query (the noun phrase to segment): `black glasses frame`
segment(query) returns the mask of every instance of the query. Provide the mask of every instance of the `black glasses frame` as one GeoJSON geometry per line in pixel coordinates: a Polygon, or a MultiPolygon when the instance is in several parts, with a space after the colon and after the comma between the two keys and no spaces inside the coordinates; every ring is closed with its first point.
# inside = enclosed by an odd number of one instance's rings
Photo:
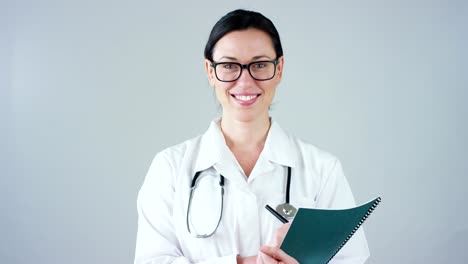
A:
{"type": "Polygon", "coordinates": [[[215,72],[215,75],[218,80],[222,82],[233,82],[239,79],[242,74],[243,70],[243,69],[247,69],[251,77],[255,80],[260,81],[264,81],[271,80],[276,74],[276,67],[279,63],[278,59],[274,59],[276,60],[269,60],[255,61],[247,64],[243,64],[235,62],[211,62],[211,67],[213,67],[215,72]],[[267,79],[261,79],[255,78],[252,74],[250,70],[250,66],[257,63],[263,63],[261,62],[266,63],[264,62],[273,63],[274,65],[274,71],[272,77],[267,79]],[[239,66],[240,67],[240,71],[238,77],[233,80],[228,81],[222,80],[218,77],[216,69],[216,66],[220,65],[224,65],[222,64],[234,64],[239,66]]]}

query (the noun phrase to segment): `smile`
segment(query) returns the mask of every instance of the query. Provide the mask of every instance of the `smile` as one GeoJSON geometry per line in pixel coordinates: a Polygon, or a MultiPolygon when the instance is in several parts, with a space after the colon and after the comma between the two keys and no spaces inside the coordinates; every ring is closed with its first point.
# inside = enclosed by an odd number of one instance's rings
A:
{"type": "Polygon", "coordinates": [[[239,100],[245,101],[249,101],[257,97],[259,95],[234,95],[235,98],[239,100]]]}
{"type": "Polygon", "coordinates": [[[249,95],[239,95],[231,94],[231,95],[235,100],[238,103],[244,106],[247,106],[252,104],[256,102],[256,101],[260,95],[261,94],[249,95]]]}

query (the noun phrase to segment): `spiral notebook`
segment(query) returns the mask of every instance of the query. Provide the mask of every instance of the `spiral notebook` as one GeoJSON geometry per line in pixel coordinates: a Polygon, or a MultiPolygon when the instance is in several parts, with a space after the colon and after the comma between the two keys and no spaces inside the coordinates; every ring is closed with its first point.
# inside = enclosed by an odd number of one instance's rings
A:
{"type": "Polygon", "coordinates": [[[339,210],[335,209],[313,209],[299,208],[296,215],[280,248],[293,257],[301,264],[324,264],[329,262],[348,241],[370,215],[380,202],[382,198],[378,197],[373,200],[365,204],[352,208],[339,210]]]}

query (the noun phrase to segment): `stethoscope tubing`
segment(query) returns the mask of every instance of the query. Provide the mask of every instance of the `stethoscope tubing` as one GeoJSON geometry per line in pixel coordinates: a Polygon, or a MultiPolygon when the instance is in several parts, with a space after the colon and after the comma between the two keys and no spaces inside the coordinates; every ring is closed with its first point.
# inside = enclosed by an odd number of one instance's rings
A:
{"type": "MultiPolygon", "coordinates": [[[[222,218],[223,213],[224,201],[224,183],[225,179],[223,175],[220,174],[219,184],[221,188],[221,202],[220,209],[221,209],[219,218],[216,226],[212,232],[207,234],[193,234],[190,228],[189,219],[191,209],[191,205],[194,191],[196,187],[197,181],[202,171],[199,171],[195,173],[190,186],[190,192],[187,210],[186,221],[187,228],[188,232],[197,238],[207,238],[211,236],[215,233],[219,226],[222,218]]],[[[291,174],[291,167],[288,166],[287,180],[286,185],[285,204],[289,205],[290,197],[291,174]]]]}
{"type": "Polygon", "coordinates": [[[286,192],[285,203],[288,203],[289,205],[290,197],[290,192],[291,176],[291,167],[288,166],[288,172],[286,188],[286,192]]]}
{"type": "MultiPolygon", "coordinates": [[[[219,218],[216,226],[212,232],[208,234],[193,234],[195,237],[200,238],[206,238],[211,236],[215,233],[219,226],[222,218],[224,203],[224,176],[220,174],[220,179],[219,184],[221,188],[221,201],[220,216],[219,218]]],[[[193,193],[195,189],[198,177],[200,176],[201,171],[197,171],[192,181],[190,188],[190,193],[187,211],[186,221],[187,229],[188,230],[191,235],[192,233],[190,228],[189,219],[189,218],[193,193]]]]}

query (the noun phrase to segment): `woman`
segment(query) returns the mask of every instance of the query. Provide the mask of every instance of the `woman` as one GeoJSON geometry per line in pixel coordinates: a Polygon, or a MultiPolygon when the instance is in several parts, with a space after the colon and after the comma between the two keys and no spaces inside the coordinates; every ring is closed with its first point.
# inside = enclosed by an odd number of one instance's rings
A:
{"type": "MultiPolygon", "coordinates": [[[[339,162],[335,157],[286,133],[269,115],[269,107],[273,99],[276,87],[282,79],[284,60],[279,34],[270,20],[259,13],[236,9],[220,19],[212,30],[205,48],[205,66],[209,82],[215,91],[222,108],[222,117],[214,120],[205,134],[164,150],[156,155],[138,197],[138,207],[139,219],[135,263],[297,263],[297,261],[279,248],[288,228],[264,208],[266,204],[274,206],[285,203],[288,195],[290,204],[296,207],[343,208],[355,206],[354,199],[339,162]]],[[[364,233],[360,229],[330,263],[364,263],[369,254],[364,233]]]]}

